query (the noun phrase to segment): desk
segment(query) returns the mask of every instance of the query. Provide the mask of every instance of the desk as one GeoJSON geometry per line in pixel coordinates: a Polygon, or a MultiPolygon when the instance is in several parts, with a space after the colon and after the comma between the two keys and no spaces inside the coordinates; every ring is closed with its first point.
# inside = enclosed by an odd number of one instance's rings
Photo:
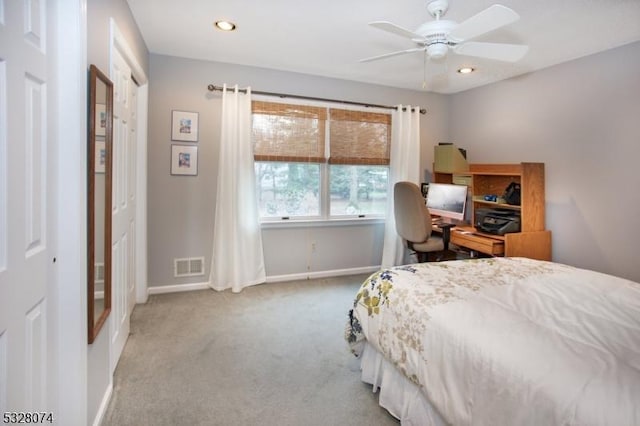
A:
{"type": "Polygon", "coordinates": [[[488,234],[477,232],[475,228],[469,225],[463,224],[458,225],[454,224],[436,222],[432,224],[432,231],[441,235],[444,243],[444,250],[447,251],[450,242],[458,246],[482,253],[492,256],[504,256],[505,252],[505,237],[503,236],[488,234]]]}
{"type": "Polygon", "coordinates": [[[480,233],[476,231],[474,227],[468,226],[461,226],[453,229],[451,232],[450,240],[453,244],[486,254],[493,256],[504,256],[505,252],[505,237],[503,236],[480,233]]]}
{"type": "Polygon", "coordinates": [[[433,231],[442,235],[443,241],[447,238],[446,246],[450,242],[451,243],[470,250],[492,256],[525,257],[542,260],[551,260],[551,231],[534,231],[528,232],[508,233],[504,235],[496,235],[479,232],[474,227],[467,225],[457,225],[451,229],[442,229],[438,224],[433,224],[433,231]]]}
{"type": "Polygon", "coordinates": [[[450,240],[452,244],[492,256],[522,257],[551,261],[552,255],[551,231],[545,230],[545,172],[543,163],[523,163],[512,164],[469,164],[468,169],[463,172],[434,172],[434,182],[451,183],[464,177],[469,187],[472,202],[466,203],[471,213],[471,220],[475,221],[477,211],[481,208],[507,208],[521,213],[521,232],[508,233],[503,236],[481,233],[472,228],[465,230],[463,225],[457,226],[451,230],[450,240]],[[483,197],[488,194],[499,194],[513,182],[519,183],[521,187],[521,204],[517,206],[488,201],[483,197]],[[470,176],[471,182],[467,182],[470,176]]]}

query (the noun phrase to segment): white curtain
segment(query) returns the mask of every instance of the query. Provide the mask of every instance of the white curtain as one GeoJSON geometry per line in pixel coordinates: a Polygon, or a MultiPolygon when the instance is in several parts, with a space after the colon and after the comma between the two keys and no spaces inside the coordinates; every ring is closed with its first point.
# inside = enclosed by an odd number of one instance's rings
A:
{"type": "Polygon", "coordinates": [[[218,291],[230,288],[234,292],[239,292],[245,287],[261,283],[266,281],[261,233],[255,186],[255,176],[251,138],[252,127],[251,118],[251,90],[247,87],[246,94],[240,93],[236,84],[232,93],[225,84],[222,96],[222,109],[221,132],[216,199],[212,261],[209,283],[210,287],[218,291]]]}
{"type": "Polygon", "coordinates": [[[387,201],[387,209],[382,263],[381,267],[388,267],[403,264],[404,250],[402,239],[397,235],[395,224],[393,188],[398,181],[411,181],[420,185],[420,107],[412,107],[399,105],[392,114],[392,136],[390,158],[389,183],[387,201]]]}

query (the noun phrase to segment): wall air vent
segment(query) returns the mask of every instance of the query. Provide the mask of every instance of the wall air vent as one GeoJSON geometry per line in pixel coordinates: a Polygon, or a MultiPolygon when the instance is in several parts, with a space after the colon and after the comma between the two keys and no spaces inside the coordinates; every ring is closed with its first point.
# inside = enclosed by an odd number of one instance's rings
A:
{"type": "Polygon", "coordinates": [[[204,257],[196,257],[192,258],[188,258],[174,259],[174,277],[181,277],[200,276],[204,276],[204,257]]]}

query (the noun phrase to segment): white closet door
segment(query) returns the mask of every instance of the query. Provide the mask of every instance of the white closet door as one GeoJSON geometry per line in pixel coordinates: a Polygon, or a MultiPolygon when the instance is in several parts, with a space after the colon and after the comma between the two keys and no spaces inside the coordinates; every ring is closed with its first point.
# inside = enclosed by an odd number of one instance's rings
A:
{"type": "Polygon", "coordinates": [[[135,303],[135,246],[136,224],[135,220],[136,202],[136,109],[136,85],[131,76],[131,69],[118,50],[114,48],[112,57],[111,78],[114,85],[113,162],[112,231],[112,302],[111,325],[111,370],[114,371],[127,339],[130,327],[130,314],[135,303]]]}
{"type": "Polygon", "coordinates": [[[55,235],[55,166],[53,149],[49,148],[47,102],[49,82],[48,66],[50,53],[47,41],[48,12],[46,0],[0,1],[0,413],[7,411],[48,411],[47,379],[50,350],[47,345],[50,325],[47,314],[53,277],[52,245],[55,235]]]}

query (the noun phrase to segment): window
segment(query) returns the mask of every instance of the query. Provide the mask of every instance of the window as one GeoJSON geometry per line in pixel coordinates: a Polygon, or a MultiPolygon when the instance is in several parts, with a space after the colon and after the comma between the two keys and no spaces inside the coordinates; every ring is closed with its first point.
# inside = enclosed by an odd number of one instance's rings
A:
{"type": "Polygon", "coordinates": [[[387,197],[388,169],[389,162],[391,115],[385,114],[339,109],[330,109],[330,155],[329,160],[330,216],[359,215],[384,215],[387,197]]]}
{"type": "Polygon", "coordinates": [[[321,217],[321,165],[326,162],[325,147],[326,108],[257,101],[252,103],[253,121],[253,133],[255,168],[260,217],[265,218],[300,217],[321,217]]]}
{"type": "Polygon", "coordinates": [[[386,209],[391,119],[389,114],[375,113],[313,106],[254,101],[252,105],[255,168],[260,216],[264,219],[298,218],[319,219],[332,217],[369,216],[384,216],[386,209]]]}

